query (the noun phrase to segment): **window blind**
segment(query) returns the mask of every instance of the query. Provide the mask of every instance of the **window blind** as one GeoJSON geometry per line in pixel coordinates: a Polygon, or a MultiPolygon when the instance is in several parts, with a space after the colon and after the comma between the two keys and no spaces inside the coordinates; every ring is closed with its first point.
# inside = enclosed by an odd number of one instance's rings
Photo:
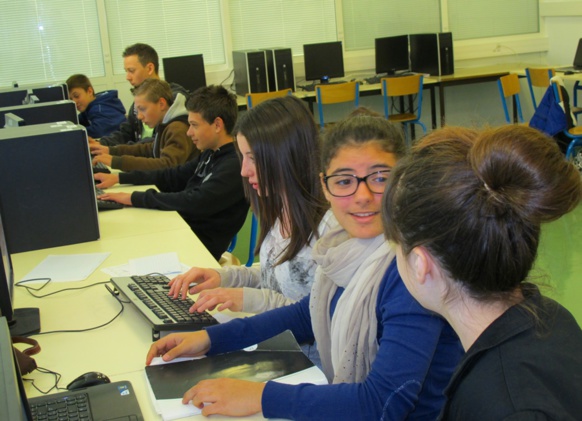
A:
{"type": "Polygon", "coordinates": [[[453,32],[454,39],[459,40],[505,36],[535,33],[539,33],[539,5],[538,0],[489,0],[485,1],[479,0],[447,0],[450,31],[453,32]]]}
{"type": "Polygon", "coordinates": [[[440,5],[440,0],[416,0],[398,1],[376,0],[342,0],[345,49],[346,51],[368,49],[373,49],[375,38],[414,33],[441,32],[440,5]]]}
{"type": "Polygon", "coordinates": [[[335,0],[327,0],[229,0],[228,5],[229,9],[231,33],[233,50],[242,50],[262,48],[285,47],[292,48],[293,55],[303,55],[303,44],[337,41],[337,29],[335,13],[335,0]]]}
{"type": "Polygon", "coordinates": [[[225,53],[221,12],[219,0],[143,0],[138,3],[125,0],[105,0],[105,7],[114,74],[124,74],[122,52],[126,47],[135,43],[145,43],[150,45],[157,51],[162,67],[162,58],[195,54],[203,54],[205,66],[225,63],[225,53]]]}
{"type": "Polygon", "coordinates": [[[1,37],[0,52],[3,62],[0,68],[0,86],[11,86],[15,81],[22,85],[43,82],[63,81],[75,73],[82,73],[90,77],[104,76],[104,65],[95,0],[21,0],[17,1],[4,1],[0,15],[0,31],[1,37]]]}

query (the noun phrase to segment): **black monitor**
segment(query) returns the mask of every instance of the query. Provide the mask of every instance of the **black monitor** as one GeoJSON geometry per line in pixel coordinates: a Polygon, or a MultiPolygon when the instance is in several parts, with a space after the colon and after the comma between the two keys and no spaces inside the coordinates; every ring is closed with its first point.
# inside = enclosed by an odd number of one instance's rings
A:
{"type": "Polygon", "coordinates": [[[375,68],[376,74],[386,74],[390,75],[399,72],[407,71],[410,69],[409,54],[409,42],[408,35],[400,35],[398,36],[384,37],[375,39],[375,68]]]}
{"type": "Polygon", "coordinates": [[[317,80],[323,83],[328,83],[330,78],[340,77],[344,77],[344,68],[342,42],[337,40],[336,42],[309,44],[303,45],[305,73],[305,80],[317,80]]]}
{"type": "Polygon", "coordinates": [[[68,89],[66,83],[61,83],[59,84],[41,84],[21,86],[17,86],[9,88],[4,88],[0,89],[0,108],[4,107],[15,106],[26,104],[44,102],[48,102],[64,100],[68,100],[68,89]]]}
{"type": "Polygon", "coordinates": [[[10,252],[8,248],[8,244],[4,227],[1,202],[0,205],[0,252],[1,256],[0,265],[0,316],[5,317],[9,325],[12,336],[24,336],[40,332],[40,321],[38,308],[22,308],[18,309],[14,308],[14,275],[10,252]]]}
{"type": "Polygon", "coordinates": [[[64,121],[69,121],[78,125],[78,117],[75,102],[68,100],[59,101],[15,106],[0,108],[0,128],[5,128],[5,114],[10,113],[18,117],[23,120],[19,125],[31,125],[64,121]]]}
{"type": "Polygon", "coordinates": [[[184,56],[163,58],[164,77],[166,81],[176,83],[182,86],[190,92],[193,92],[199,88],[206,86],[206,81],[204,63],[202,54],[184,56]]]}

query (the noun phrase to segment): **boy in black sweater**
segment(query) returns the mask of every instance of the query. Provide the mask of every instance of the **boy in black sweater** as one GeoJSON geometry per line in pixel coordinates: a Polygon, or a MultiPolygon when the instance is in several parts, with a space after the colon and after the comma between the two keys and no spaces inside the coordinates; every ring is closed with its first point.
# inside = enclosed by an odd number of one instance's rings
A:
{"type": "Polygon", "coordinates": [[[107,188],[117,183],[141,185],[154,184],[160,191],[150,189],[144,192],[122,193],[109,193],[99,196],[100,199],[111,200],[127,205],[162,210],[178,211],[204,245],[217,260],[227,248],[231,240],[244,224],[248,210],[248,204],[245,198],[242,179],[240,162],[235,149],[232,134],[237,114],[236,97],[221,86],[210,86],[199,89],[191,95],[187,103],[189,128],[188,133],[194,143],[202,152],[198,158],[177,167],[152,171],[135,171],[116,174],[97,173],[93,176],[99,181],[96,187],[107,188]]]}

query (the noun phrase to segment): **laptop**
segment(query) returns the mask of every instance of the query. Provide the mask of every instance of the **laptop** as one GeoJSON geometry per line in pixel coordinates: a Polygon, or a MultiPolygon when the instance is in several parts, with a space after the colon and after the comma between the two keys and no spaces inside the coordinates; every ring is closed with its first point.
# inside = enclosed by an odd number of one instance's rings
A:
{"type": "Polygon", "coordinates": [[[579,41],[574,60],[573,65],[573,66],[564,67],[555,69],[556,71],[561,72],[565,72],[570,71],[575,72],[577,73],[582,72],[582,37],[579,41]]]}
{"type": "Polygon", "coordinates": [[[12,347],[11,338],[6,318],[0,316],[0,371],[2,375],[0,379],[0,420],[21,421],[34,421],[31,408],[40,404],[48,406],[47,412],[69,411],[69,407],[84,405],[86,409],[85,414],[89,417],[80,419],[99,421],[137,421],[144,420],[134,391],[130,382],[122,381],[77,390],[58,393],[27,399],[23,382],[12,347]]]}

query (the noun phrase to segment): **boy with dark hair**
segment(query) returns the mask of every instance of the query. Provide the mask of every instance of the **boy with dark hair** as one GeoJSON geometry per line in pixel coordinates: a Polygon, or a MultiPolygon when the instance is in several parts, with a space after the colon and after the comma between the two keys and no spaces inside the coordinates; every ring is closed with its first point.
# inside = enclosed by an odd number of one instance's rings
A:
{"type": "Polygon", "coordinates": [[[79,123],[86,127],[88,135],[94,138],[100,138],[120,129],[120,125],[126,121],[125,109],[122,103],[119,99],[117,90],[110,90],[101,92],[96,94],[92,85],[88,77],[82,74],[76,74],[69,77],[66,82],[69,93],[69,98],[74,101],[79,112],[79,123]]]}
{"type": "Polygon", "coordinates": [[[168,82],[157,79],[146,79],[141,85],[134,90],[134,105],[137,112],[137,118],[149,126],[154,128],[154,138],[153,142],[135,144],[130,145],[104,146],[96,142],[90,145],[91,153],[95,156],[93,160],[94,165],[100,163],[125,171],[158,169],[176,166],[184,163],[196,157],[199,153],[190,140],[187,134],[188,128],[188,113],[185,107],[185,97],[179,92],[174,99],[168,82]]]}
{"type": "MultiPolygon", "coordinates": [[[[126,76],[126,80],[132,85],[132,89],[136,88],[147,79],[160,79],[158,74],[159,68],[159,60],[158,55],[154,48],[146,44],[141,43],[137,43],[127,47],[122,54],[126,76]]],[[[137,117],[137,113],[133,103],[128,110],[127,123],[122,124],[119,130],[106,137],[99,139],[99,143],[106,146],[112,146],[122,144],[131,144],[135,143],[148,142],[152,140],[150,130],[142,124],[137,117]]],[[[173,95],[180,93],[187,97],[188,93],[186,89],[175,83],[170,84],[173,95]]]]}
{"type": "Polygon", "coordinates": [[[221,86],[210,86],[199,89],[192,94],[187,103],[189,127],[188,134],[198,149],[202,151],[199,157],[178,167],[154,171],[133,171],[128,173],[110,174],[98,173],[93,176],[98,182],[97,187],[106,188],[118,183],[140,185],[155,184],[159,192],[152,188],[144,192],[122,193],[105,193],[101,198],[132,206],[178,212],[217,261],[227,248],[231,240],[244,224],[248,210],[248,204],[245,198],[241,172],[241,164],[236,152],[232,134],[237,115],[236,97],[221,86]]]}

